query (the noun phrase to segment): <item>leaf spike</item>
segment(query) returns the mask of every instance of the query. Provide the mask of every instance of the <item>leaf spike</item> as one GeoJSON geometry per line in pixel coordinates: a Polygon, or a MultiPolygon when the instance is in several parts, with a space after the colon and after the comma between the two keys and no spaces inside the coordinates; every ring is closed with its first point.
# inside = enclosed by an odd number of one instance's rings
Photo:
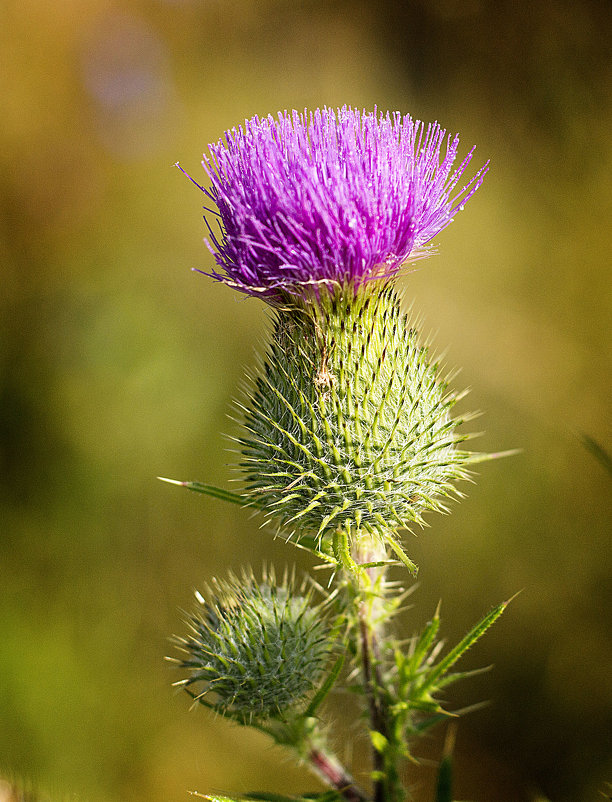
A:
{"type": "Polygon", "coordinates": [[[410,657],[410,661],[416,671],[427,653],[433,644],[440,627],[440,617],[439,615],[440,603],[439,603],[433,618],[425,627],[423,631],[416,641],[414,641],[413,651],[410,657]]]}
{"type": "Polygon", "coordinates": [[[433,669],[429,674],[420,691],[424,691],[434,686],[439,678],[443,676],[457,661],[486,631],[501,615],[507,607],[507,602],[504,602],[494,608],[478,622],[446,656],[433,669]]]}
{"type": "Polygon", "coordinates": [[[177,486],[184,487],[195,492],[204,494],[245,507],[248,506],[258,506],[255,501],[245,496],[233,493],[229,491],[199,482],[193,481],[186,481],[176,480],[164,477],[157,477],[158,480],[177,486]]]}
{"type": "Polygon", "coordinates": [[[412,561],[408,557],[398,542],[391,533],[385,540],[404,566],[408,569],[413,576],[416,577],[418,570],[418,566],[412,561]]]}
{"type": "Polygon", "coordinates": [[[350,552],[349,539],[349,531],[344,527],[339,527],[334,531],[333,540],[333,546],[334,554],[338,563],[351,573],[356,574],[362,571],[353,558],[350,552]]]}
{"type": "Polygon", "coordinates": [[[524,590],[525,589],[520,589],[520,590],[513,594],[509,599],[502,603],[504,607],[504,609],[521,594],[524,590]]]}

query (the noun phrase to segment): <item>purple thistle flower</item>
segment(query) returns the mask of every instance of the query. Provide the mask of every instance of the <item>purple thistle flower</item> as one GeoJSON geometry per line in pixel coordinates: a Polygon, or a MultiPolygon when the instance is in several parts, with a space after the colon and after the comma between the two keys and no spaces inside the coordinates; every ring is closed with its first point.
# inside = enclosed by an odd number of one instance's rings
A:
{"type": "Polygon", "coordinates": [[[219,210],[205,210],[218,216],[218,233],[206,221],[210,234],[209,246],[221,271],[210,275],[246,293],[274,302],[317,285],[359,285],[370,279],[395,275],[402,264],[423,254],[424,248],[453,218],[478,189],[488,168],[488,161],[464,187],[452,195],[473,154],[473,148],[457,169],[453,170],[459,139],[448,137],[437,123],[426,125],[406,115],[360,111],[347,107],[306,112],[279,113],[276,119],[254,117],[241,126],[225,133],[225,139],[209,146],[210,154],[201,162],[212,184],[209,189],[202,188],[219,210]]]}

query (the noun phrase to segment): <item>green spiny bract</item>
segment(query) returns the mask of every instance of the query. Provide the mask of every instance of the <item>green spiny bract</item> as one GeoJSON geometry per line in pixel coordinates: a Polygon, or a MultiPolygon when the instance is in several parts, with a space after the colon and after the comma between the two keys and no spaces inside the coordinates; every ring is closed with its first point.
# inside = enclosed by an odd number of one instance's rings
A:
{"type": "Polygon", "coordinates": [[[188,621],[192,633],[186,638],[177,639],[178,646],[188,656],[176,662],[191,672],[187,678],[176,683],[187,688],[195,699],[223,714],[243,723],[277,717],[282,718],[287,710],[305,701],[316,687],[334,646],[335,635],[324,614],[324,604],[312,604],[312,591],[301,588],[298,594],[289,580],[276,586],[272,573],[259,584],[252,575],[245,573],[241,578],[231,577],[229,581],[215,580],[213,588],[207,587],[205,597],[196,592],[198,608],[188,621]]]}
{"type": "Polygon", "coordinates": [[[455,430],[462,421],[450,415],[457,398],[438,376],[437,365],[430,364],[392,286],[381,282],[332,294],[323,288],[315,302],[281,309],[277,314],[272,341],[258,376],[254,377],[249,398],[243,405],[246,434],[240,439],[247,496],[288,535],[314,537],[324,552],[338,535],[349,544],[359,530],[383,539],[401,556],[396,531],[416,522],[422,525],[425,510],[445,510],[444,499],[456,493],[453,483],[468,476],[466,467],[473,455],[456,447],[463,438],[455,430]]]}

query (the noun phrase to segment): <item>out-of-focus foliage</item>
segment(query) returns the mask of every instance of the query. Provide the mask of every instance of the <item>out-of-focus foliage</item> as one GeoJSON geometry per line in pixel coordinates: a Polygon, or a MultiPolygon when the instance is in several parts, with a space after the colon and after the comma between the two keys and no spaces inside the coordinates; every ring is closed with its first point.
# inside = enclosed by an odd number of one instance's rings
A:
{"type": "MultiPolygon", "coordinates": [[[[582,432],[611,452],[610,265],[612,70],[609,48],[612,12],[604,0],[547,0],[540,3],[428,0],[412,3],[269,0],[70,0],[60,3],[7,0],[0,11],[2,125],[0,129],[0,770],[27,778],[59,799],[69,792],[88,800],[167,802],[193,790],[271,788],[287,795],[308,782],[251,734],[186,708],[169,690],[174,673],[161,661],[193,588],[214,573],[266,556],[279,565],[304,558],[259,528],[243,509],[155,482],[156,474],[223,484],[231,477],[223,432],[235,431],[225,415],[255,344],[263,342],[267,316],[261,306],[188,270],[212,267],[198,210],[203,198],[172,166],[176,160],[200,180],[199,153],[225,129],[256,113],[329,104],[398,109],[457,131],[493,164],[482,191],[439,241],[439,253],[402,280],[450,366],[463,366],[457,385],[474,387],[468,406],[484,409],[482,451],[521,447],[523,455],[485,466],[469,498],[413,544],[422,584],[402,623],[410,635],[441,596],[450,641],[488,606],[525,588],[497,630],[474,652],[474,667],[493,660],[496,670],[471,681],[468,698],[491,698],[493,706],[462,722],[453,759],[455,797],[526,802],[539,794],[557,802],[596,799],[612,773],[609,736],[612,722],[610,548],[610,477],[581,441],[582,432]]],[[[418,799],[434,798],[435,768],[429,786],[414,789],[418,799]]],[[[426,757],[440,757],[441,744],[433,741],[426,757]]],[[[357,764],[367,745],[356,743],[357,764]]],[[[461,686],[451,700],[461,706],[461,686]]]]}

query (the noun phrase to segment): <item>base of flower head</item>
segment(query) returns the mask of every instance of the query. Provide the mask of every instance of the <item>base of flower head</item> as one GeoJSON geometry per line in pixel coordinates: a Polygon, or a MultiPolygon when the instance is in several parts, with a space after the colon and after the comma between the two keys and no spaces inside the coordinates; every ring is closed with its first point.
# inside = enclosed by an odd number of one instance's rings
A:
{"type": "Polygon", "coordinates": [[[270,347],[242,407],[247,434],[240,439],[243,460],[240,466],[246,481],[246,493],[287,536],[315,539],[328,547],[341,536],[349,540],[360,531],[387,541],[398,557],[402,552],[396,532],[415,523],[424,525],[423,514],[429,510],[444,511],[447,498],[459,495],[454,483],[469,476],[468,466],[475,456],[458,446],[467,437],[456,430],[464,420],[450,415],[458,396],[448,391],[447,383],[439,378],[437,365],[428,363],[428,349],[419,345],[417,333],[400,309],[400,301],[391,283],[368,283],[355,291],[321,292],[315,301],[278,311],[270,347]]]}
{"type": "Polygon", "coordinates": [[[334,532],[328,547],[329,555],[321,552],[322,542],[319,543],[316,553],[328,561],[332,561],[337,565],[353,574],[358,574],[370,568],[398,562],[402,564],[416,577],[419,567],[408,557],[401,544],[396,532],[390,531],[385,533],[377,532],[373,539],[371,533],[361,530],[354,531],[348,523],[334,532]],[[379,544],[374,557],[368,556],[363,560],[363,550],[360,546],[364,543],[371,543],[372,539],[379,544]]]}

